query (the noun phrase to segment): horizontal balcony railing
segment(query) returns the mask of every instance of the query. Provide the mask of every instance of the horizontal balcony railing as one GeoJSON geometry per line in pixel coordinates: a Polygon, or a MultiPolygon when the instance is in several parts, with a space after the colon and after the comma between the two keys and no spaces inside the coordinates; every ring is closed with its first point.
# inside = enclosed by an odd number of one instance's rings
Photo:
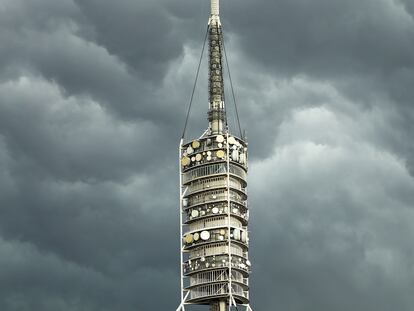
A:
{"type": "MultiPolygon", "coordinates": [[[[218,216],[209,218],[195,222],[189,225],[188,227],[188,231],[193,231],[202,230],[206,228],[220,227],[224,227],[228,226],[228,216],[226,215],[221,215],[223,216],[218,216]]],[[[230,217],[230,226],[242,228],[242,222],[236,218],[232,217],[230,217]]]]}
{"type": "Polygon", "coordinates": [[[213,190],[203,193],[198,194],[193,196],[191,196],[187,199],[186,206],[188,208],[192,206],[201,204],[209,202],[222,201],[228,201],[229,199],[234,202],[241,204],[239,205],[247,206],[247,203],[245,199],[241,195],[230,189],[230,199],[229,197],[226,190],[222,189],[217,189],[219,190],[213,190]]]}
{"type": "MultiPolygon", "coordinates": [[[[203,219],[220,215],[228,216],[228,202],[215,202],[207,203],[200,205],[188,208],[186,211],[187,215],[187,223],[189,223],[203,219]]],[[[241,219],[246,226],[249,219],[249,212],[246,205],[244,205],[234,202],[230,202],[231,206],[230,215],[234,217],[241,219]]]]}
{"type": "MultiPolygon", "coordinates": [[[[215,163],[203,165],[193,168],[183,174],[183,184],[186,184],[197,179],[209,176],[216,175],[220,175],[227,174],[227,162],[219,162],[215,163]]],[[[246,183],[247,175],[246,170],[235,164],[230,163],[230,172],[229,170],[230,175],[236,176],[244,181],[245,185],[246,183]]]]}
{"type": "MultiPolygon", "coordinates": [[[[218,242],[228,241],[228,227],[224,226],[221,228],[206,228],[206,230],[202,230],[194,232],[186,232],[183,237],[185,250],[191,250],[198,246],[206,245],[212,243],[216,244],[218,242]]],[[[246,229],[230,227],[230,234],[231,242],[242,246],[248,249],[248,233],[246,229]]]]}
{"type": "MultiPolygon", "coordinates": [[[[224,255],[220,256],[211,256],[203,258],[196,260],[189,260],[183,264],[183,270],[184,274],[189,275],[202,271],[207,270],[225,268],[229,268],[229,255],[224,255]]],[[[232,256],[231,267],[239,270],[246,275],[250,273],[250,262],[245,258],[236,256],[232,256]]]]}
{"type": "MultiPolygon", "coordinates": [[[[216,270],[198,273],[190,277],[190,283],[188,288],[191,287],[212,283],[223,282],[229,282],[228,270],[216,270]]],[[[237,271],[233,270],[232,273],[232,279],[231,277],[232,282],[237,282],[247,287],[248,285],[248,280],[243,275],[243,274],[237,271]]]]}
{"type": "MultiPolygon", "coordinates": [[[[225,176],[217,176],[219,177],[215,177],[203,179],[198,180],[190,184],[188,187],[187,195],[190,195],[196,193],[200,191],[204,191],[210,189],[223,187],[227,187],[227,177],[225,176]]],[[[242,186],[242,185],[241,181],[231,176],[230,181],[230,188],[232,188],[238,190],[243,193],[246,194],[246,188],[242,186]]]]}
{"type": "MultiPolygon", "coordinates": [[[[224,296],[229,294],[229,289],[227,283],[223,284],[212,284],[202,285],[190,290],[190,300],[198,300],[208,298],[212,298],[217,297],[224,296]]],[[[232,284],[232,295],[238,296],[243,298],[243,300],[248,301],[248,292],[243,289],[243,287],[237,284],[232,284]]]]}
{"type": "MultiPolygon", "coordinates": [[[[194,260],[198,260],[204,257],[214,256],[227,255],[228,257],[229,250],[229,246],[227,242],[221,242],[223,243],[218,243],[205,245],[192,249],[189,255],[189,259],[194,260]]],[[[232,255],[237,256],[244,258],[246,257],[246,253],[245,248],[234,243],[231,243],[230,248],[232,255]]]]}

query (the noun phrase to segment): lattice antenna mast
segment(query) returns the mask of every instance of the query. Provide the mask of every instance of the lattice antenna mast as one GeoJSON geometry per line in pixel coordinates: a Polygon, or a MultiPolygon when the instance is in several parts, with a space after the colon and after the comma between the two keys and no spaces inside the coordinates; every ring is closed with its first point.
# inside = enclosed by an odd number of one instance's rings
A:
{"type": "Polygon", "coordinates": [[[209,128],[212,134],[222,134],[227,126],[224,92],[223,71],[223,39],[222,30],[219,13],[220,13],[219,4],[219,0],[211,0],[211,14],[208,22],[209,26],[208,43],[209,41],[209,113],[208,111],[209,128]]]}

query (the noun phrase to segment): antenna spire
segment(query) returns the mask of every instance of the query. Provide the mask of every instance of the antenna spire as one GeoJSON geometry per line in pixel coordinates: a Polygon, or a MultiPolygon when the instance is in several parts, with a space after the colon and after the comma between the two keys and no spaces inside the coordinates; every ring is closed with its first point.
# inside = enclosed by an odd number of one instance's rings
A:
{"type": "Polygon", "coordinates": [[[219,16],[219,0],[211,0],[211,15],[214,16],[219,16]]]}
{"type": "Polygon", "coordinates": [[[209,46],[209,110],[208,112],[209,128],[212,134],[222,134],[225,126],[227,123],[224,99],[223,68],[223,42],[222,29],[219,16],[219,0],[211,0],[211,15],[209,19],[209,28],[208,32],[209,46]]]}

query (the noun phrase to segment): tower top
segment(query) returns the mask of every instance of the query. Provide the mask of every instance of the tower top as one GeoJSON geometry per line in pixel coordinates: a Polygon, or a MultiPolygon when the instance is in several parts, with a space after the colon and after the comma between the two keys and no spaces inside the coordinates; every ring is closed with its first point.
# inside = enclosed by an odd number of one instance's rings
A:
{"type": "Polygon", "coordinates": [[[211,14],[209,20],[209,25],[214,24],[216,24],[220,25],[220,20],[219,15],[220,11],[219,2],[221,0],[211,0],[211,14]]]}
{"type": "Polygon", "coordinates": [[[214,16],[219,16],[219,0],[211,0],[211,15],[214,16]]]}

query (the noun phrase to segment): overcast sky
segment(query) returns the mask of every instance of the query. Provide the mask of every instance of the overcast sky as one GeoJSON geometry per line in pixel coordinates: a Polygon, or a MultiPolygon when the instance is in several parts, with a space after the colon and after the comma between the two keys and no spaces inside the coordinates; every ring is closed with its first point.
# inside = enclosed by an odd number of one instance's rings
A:
{"type": "MultiPolygon", "coordinates": [[[[114,311],[175,310],[179,302],[178,146],[209,12],[209,0],[0,0],[0,311],[114,311]]],[[[251,295],[253,310],[316,311],[410,311],[414,310],[414,0],[223,0],[221,11],[227,50],[243,128],[248,132],[250,152],[249,199],[251,214],[251,295]]],[[[199,136],[207,124],[207,81],[204,61],[191,116],[188,139],[199,136]]],[[[235,117],[229,99],[230,121],[235,117]]]]}

